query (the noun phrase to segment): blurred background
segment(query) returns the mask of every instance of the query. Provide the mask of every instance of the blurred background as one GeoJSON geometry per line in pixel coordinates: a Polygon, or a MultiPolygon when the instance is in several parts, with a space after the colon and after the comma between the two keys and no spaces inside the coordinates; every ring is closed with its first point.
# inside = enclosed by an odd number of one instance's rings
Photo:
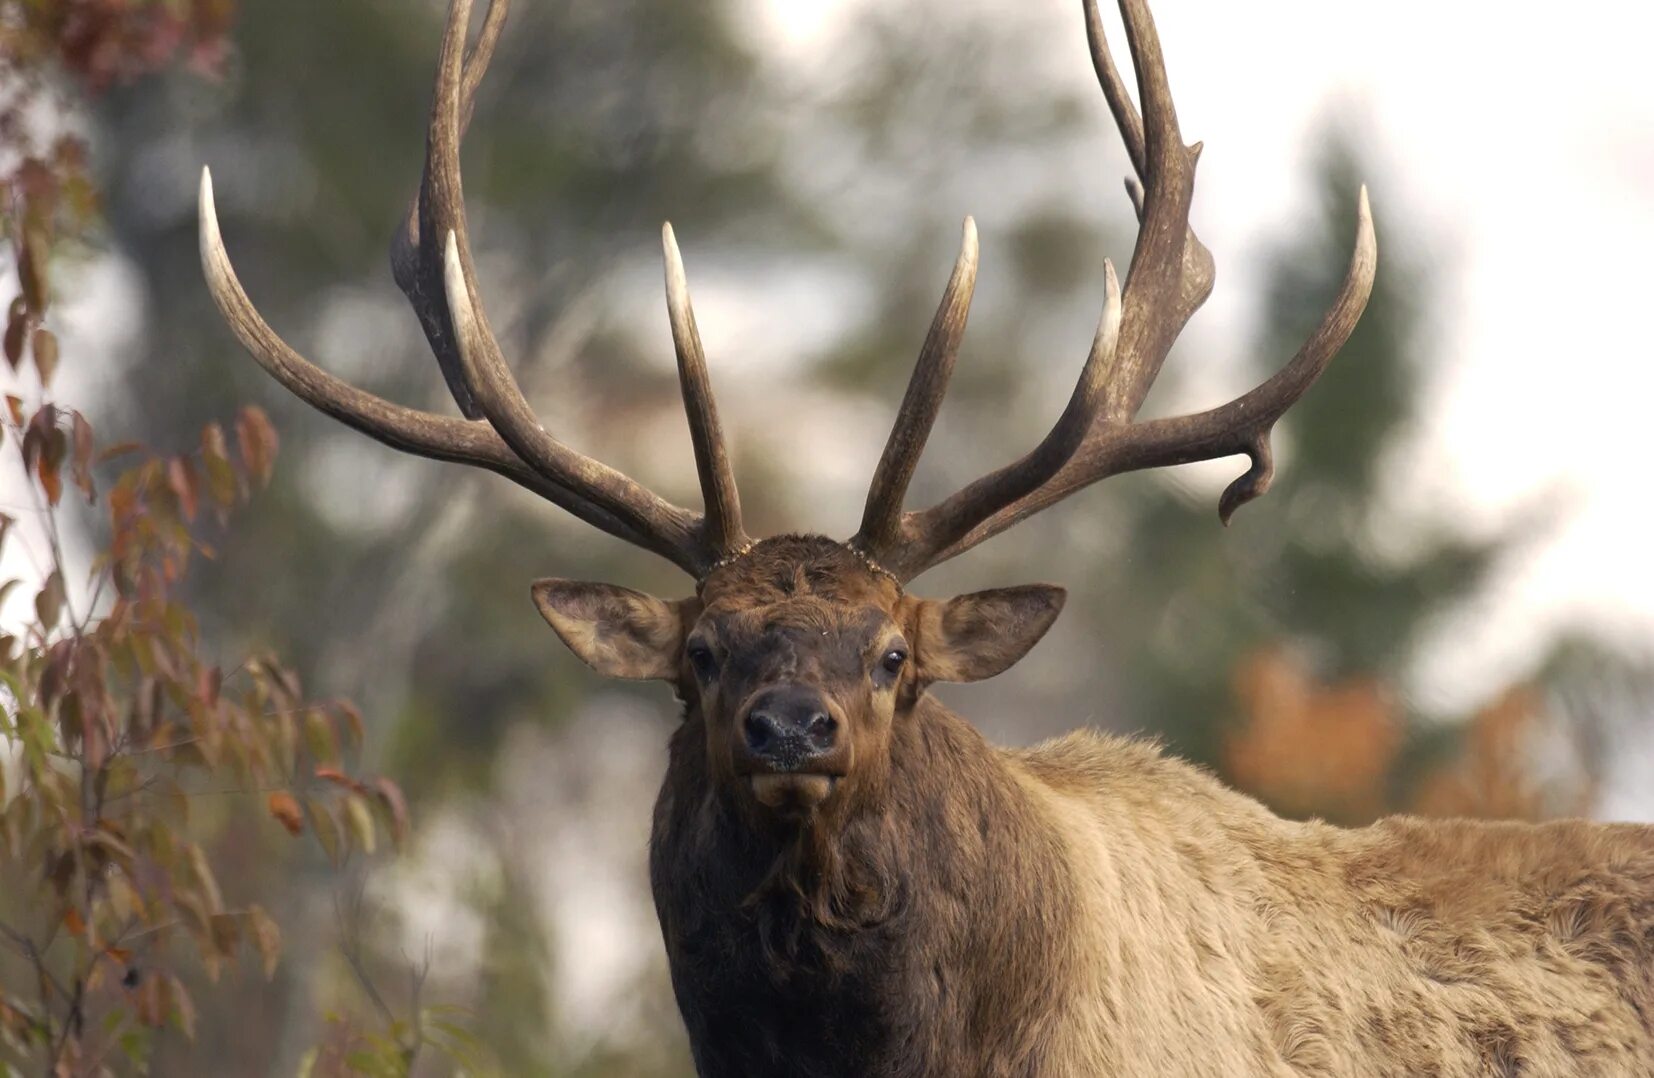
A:
{"type": "MultiPolygon", "coordinates": [[[[1654,616],[1645,431],[1654,367],[1640,323],[1654,233],[1654,91],[1642,53],[1654,15],[1633,5],[1585,0],[1565,25],[1469,1],[1162,0],[1156,11],[1185,138],[1206,140],[1192,224],[1218,259],[1218,289],[1171,355],[1145,415],[1200,409],[1235,396],[1287,360],[1342,278],[1360,182],[1370,185],[1381,250],[1377,290],[1351,344],[1277,430],[1277,484],[1223,530],[1216,499],[1240,460],[1110,480],[924,577],[915,590],[934,595],[1041,579],[1070,587],[1064,618],[1028,659],[998,680],[941,695],[1000,742],[1026,743],[1082,724],[1154,736],[1288,814],[1359,824],[1387,812],[1654,820],[1654,616]]],[[[283,1074],[365,1005],[338,947],[351,934],[390,998],[429,953],[427,996],[461,1005],[507,1075],[690,1075],[644,874],[649,814],[676,711],[667,688],[602,682],[561,649],[527,599],[540,575],[602,579],[675,596],[690,586],[672,567],[588,529],[495,476],[395,455],[291,400],[240,351],[212,308],[197,265],[195,197],[200,166],[211,165],[227,244],[252,298],[281,334],[328,370],[398,401],[451,412],[438,370],[387,269],[387,243],[416,183],[442,12],[435,0],[238,1],[212,69],[110,80],[87,108],[58,118],[85,135],[105,223],[75,264],[63,348],[87,357],[62,389],[110,435],[165,446],[249,400],[270,411],[284,447],[274,483],[231,528],[194,586],[207,640],[279,650],[317,693],[355,698],[368,721],[368,761],[407,789],[415,827],[406,851],[336,869],[271,825],[225,834],[220,874],[272,908],[288,944],[276,982],[235,975],[198,997],[200,1034],[163,1052],[165,1074],[283,1074]]],[[[487,311],[535,408],[555,435],[687,505],[697,497],[660,282],[658,225],[671,218],[682,246],[751,528],[853,532],[876,459],[968,214],[980,225],[983,267],[960,368],[909,500],[927,503],[1032,446],[1063,407],[1102,306],[1102,259],[1128,264],[1135,226],[1119,180],[1130,170],[1091,72],[1074,0],[517,0],[466,145],[466,195],[487,311]]]]}

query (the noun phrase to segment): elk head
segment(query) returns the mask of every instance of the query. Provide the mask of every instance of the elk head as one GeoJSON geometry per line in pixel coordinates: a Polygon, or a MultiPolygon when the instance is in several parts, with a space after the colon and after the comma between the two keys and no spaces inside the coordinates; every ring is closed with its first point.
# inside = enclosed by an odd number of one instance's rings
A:
{"type": "Polygon", "coordinates": [[[672,602],[613,585],[542,579],[532,589],[541,612],[571,650],[602,674],[626,678],[656,678],[672,682],[703,736],[711,783],[738,806],[791,819],[877,799],[886,771],[894,727],[933,681],[967,682],[996,675],[1021,658],[1049,628],[1063,605],[1063,589],[1039,585],[984,591],[941,602],[908,596],[894,577],[852,547],[820,537],[783,536],[765,540],[708,575],[697,597],[672,602]]]}
{"type": "Polygon", "coordinates": [[[568,647],[602,674],[670,681],[704,730],[708,782],[760,820],[828,819],[880,794],[896,729],[931,683],[987,678],[1011,666],[1042,636],[1062,607],[1063,591],[1044,585],[979,592],[940,603],[907,593],[909,580],[1091,483],[1122,472],[1244,454],[1251,466],[1219,499],[1220,518],[1267,490],[1272,474],[1269,434],[1274,424],[1317,378],[1350,334],[1370,294],[1377,247],[1363,189],[1352,257],[1341,291],[1297,355],[1266,382],[1207,412],[1141,421],[1135,416],[1177,335],[1212,289],[1213,260],[1187,225],[1200,146],[1183,144],[1153,23],[1144,0],[1120,0],[1142,105],[1140,114],[1109,54],[1095,0],[1084,0],[1084,14],[1096,73],[1137,175],[1126,184],[1141,225],[1123,290],[1107,265],[1103,316],[1072,395],[1048,434],[1030,452],[926,509],[904,510],[905,495],[953,369],[973,292],[978,256],[975,226],[967,217],[960,251],[873,479],[860,529],[845,543],[806,535],[754,540],[747,536],[677,245],[670,224],[662,230],[670,323],[704,504],[700,514],[675,506],[605,465],[570,449],[542,428],[520,390],[482,308],[468,246],[458,155],[475,92],[499,37],[509,0],[492,0],[475,45],[466,53],[471,0],[452,0],[444,36],[420,187],[392,249],[393,272],[412,305],[464,418],[399,407],[325,373],[287,346],[261,318],[237,280],[219,235],[209,175],[203,174],[200,203],[201,256],[214,299],[237,337],[272,376],[311,405],[398,450],[498,471],[607,533],[672,560],[697,582],[693,597],[667,601],[613,585],[542,579],[532,589],[539,609],[568,647]]]}

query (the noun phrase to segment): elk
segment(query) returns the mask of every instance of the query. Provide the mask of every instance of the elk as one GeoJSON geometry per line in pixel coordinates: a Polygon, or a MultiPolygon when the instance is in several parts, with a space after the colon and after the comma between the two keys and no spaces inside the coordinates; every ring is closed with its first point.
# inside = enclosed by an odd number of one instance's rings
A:
{"type": "Polygon", "coordinates": [[[1144,420],[1136,415],[1174,340],[1212,288],[1213,260],[1188,225],[1198,146],[1183,142],[1146,0],[1120,0],[1141,111],[1112,59],[1095,0],[1082,4],[1094,68],[1136,174],[1127,184],[1140,226],[1123,289],[1108,268],[1104,314],[1068,405],[1032,451],[925,509],[904,509],[906,493],[956,360],[978,267],[971,221],[851,538],[747,535],[676,239],[663,229],[669,321],[705,508],[681,509],[546,432],[521,393],[477,295],[461,191],[459,148],[478,84],[500,37],[508,2],[494,0],[469,51],[470,0],[453,0],[443,38],[422,181],[392,248],[393,266],[463,416],[454,418],[395,405],[327,374],[286,345],[261,318],[238,281],[221,240],[207,173],[200,197],[201,254],[212,295],[237,338],[278,382],[313,406],[397,450],[497,471],[609,534],[671,560],[696,582],[691,596],[669,601],[613,585],[546,578],[531,587],[539,611],[574,654],[604,676],[668,681],[683,704],[653,822],[649,872],[674,986],[699,1073],[706,1076],[1447,1075],[1654,1074],[1654,828],[1575,822],[1527,825],[1394,818],[1357,831],[1282,819],[1203,772],[1142,743],[1082,731],[1027,749],[996,748],[927,692],[933,683],[987,679],[1016,663],[1053,624],[1065,592],[1044,583],[928,600],[907,590],[916,576],[1100,479],[1129,471],[1245,454],[1251,467],[1221,495],[1222,519],[1269,487],[1271,427],[1320,375],[1353,329],[1373,286],[1377,246],[1364,190],[1347,275],[1320,324],[1286,366],[1244,395],[1203,413],[1144,420]]]}

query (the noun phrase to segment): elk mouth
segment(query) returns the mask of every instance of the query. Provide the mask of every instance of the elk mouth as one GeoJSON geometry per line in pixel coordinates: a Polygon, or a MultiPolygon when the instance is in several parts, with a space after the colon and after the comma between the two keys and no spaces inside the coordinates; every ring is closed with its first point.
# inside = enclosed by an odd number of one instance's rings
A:
{"type": "Polygon", "coordinates": [[[752,773],[748,778],[748,782],[755,798],[766,807],[786,815],[804,815],[815,809],[832,794],[841,776],[832,774],[809,772],[752,773]]]}

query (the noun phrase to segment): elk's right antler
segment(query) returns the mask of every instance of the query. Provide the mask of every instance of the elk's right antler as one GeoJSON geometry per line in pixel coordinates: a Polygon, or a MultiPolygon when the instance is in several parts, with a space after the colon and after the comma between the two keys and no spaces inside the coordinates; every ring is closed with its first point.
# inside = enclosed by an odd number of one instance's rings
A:
{"type": "Polygon", "coordinates": [[[1365,187],[1360,191],[1355,244],[1343,286],[1319,326],[1289,363],[1258,387],[1225,405],[1197,414],[1144,421],[1135,418],[1173,343],[1212,289],[1214,261],[1188,225],[1200,144],[1183,144],[1158,37],[1145,0],[1119,0],[1142,103],[1139,116],[1107,46],[1096,0],[1082,0],[1095,72],[1137,175],[1126,184],[1139,220],[1139,232],[1122,298],[1110,266],[1104,317],[1079,383],[1058,424],[1033,452],[922,511],[902,512],[903,496],[941,402],[958,347],[975,267],[975,230],[966,222],[969,259],[961,258],[918,363],[870,491],[861,529],[849,542],[904,582],[1096,481],[1124,472],[1245,454],[1252,464],[1221,496],[1218,513],[1226,524],[1237,507],[1265,492],[1273,476],[1269,435],[1274,424],[1318,377],[1354,329],[1370,294],[1376,269],[1376,243],[1365,187]],[[969,268],[961,290],[961,267],[969,268]]]}
{"type": "Polygon", "coordinates": [[[463,57],[471,0],[452,0],[445,28],[428,131],[426,161],[420,188],[391,250],[394,275],[413,308],[464,418],[448,417],[396,405],[329,375],[287,345],[263,320],[239,282],[224,247],[216,217],[210,173],[203,171],[200,196],[200,251],[212,296],[234,333],[265,370],[305,402],[396,449],[438,459],[476,465],[503,474],[607,533],[666,557],[697,578],[748,544],[678,249],[669,224],[663,233],[669,311],[680,377],[705,504],[704,515],[671,504],[619,472],[562,444],[541,426],[512,375],[477,294],[468,242],[458,154],[479,84],[498,41],[510,0],[492,0],[475,47],[463,57]]]}

